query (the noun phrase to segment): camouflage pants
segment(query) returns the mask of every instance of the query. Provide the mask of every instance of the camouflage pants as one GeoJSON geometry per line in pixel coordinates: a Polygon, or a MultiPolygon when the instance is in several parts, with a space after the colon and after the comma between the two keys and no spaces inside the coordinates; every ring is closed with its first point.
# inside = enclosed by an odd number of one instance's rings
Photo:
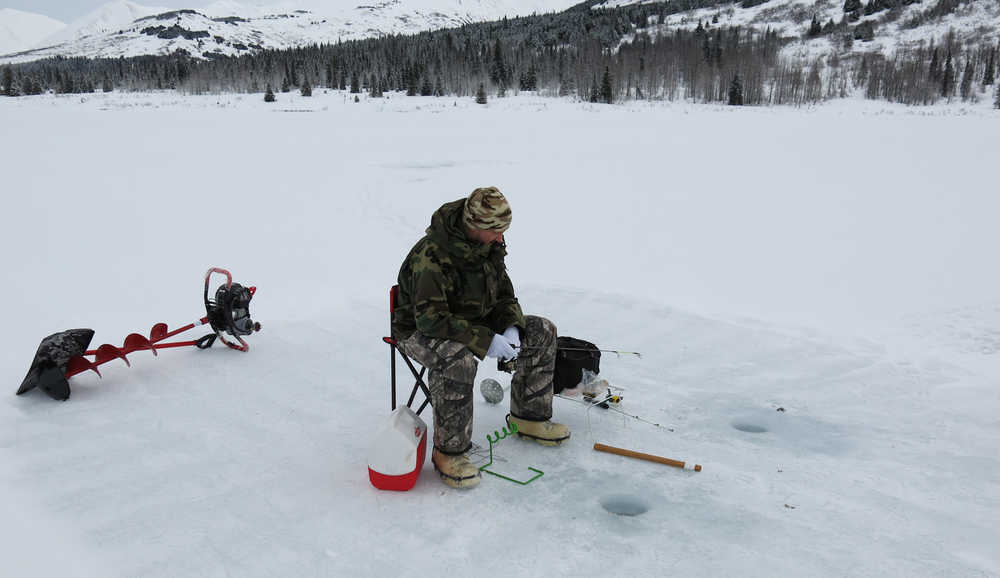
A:
{"type": "MultiPolygon", "coordinates": [[[[477,358],[465,345],[456,341],[428,337],[418,332],[397,343],[402,351],[429,369],[428,382],[434,414],[434,447],[446,453],[462,453],[470,448],[473,423],[473,387],[478,364],[477,358]]],[[[526,327],[521,337],[523,349],[515,363],[516,369],[511,382],[511,414],[529,420],[545,421],[551,417],[553,390],[553,379],[556,351],[556,326],[547,319],[535,316],[525,316],[526,327]]]]}

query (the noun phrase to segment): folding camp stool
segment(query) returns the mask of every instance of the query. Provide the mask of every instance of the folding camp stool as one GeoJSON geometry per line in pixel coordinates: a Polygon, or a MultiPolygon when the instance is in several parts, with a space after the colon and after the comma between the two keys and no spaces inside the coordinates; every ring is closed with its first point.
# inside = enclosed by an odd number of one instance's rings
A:
{"type": "MultiPolygon", "coordinates": [[[[411,408],[418,390],[423,392],[425,399],[416,412],[418,416],[430,402],[430,391],[424,379],[427,368],[413,361],[400,349],[396,340],[390,336],[385,336],[382,340],[390,346],[391,386],[391,409],[395,410],[397,406],[396,397],[397,386],[396,381],[396,355],[398,354],[406,364],[415,380],[406,405],[411,408]],[[416,366],[420,366],[419,372],[416,366]]],[[[399,285],[394,285],[390,291],[390,328],[392,316],[398,299],[399,285]]]]}

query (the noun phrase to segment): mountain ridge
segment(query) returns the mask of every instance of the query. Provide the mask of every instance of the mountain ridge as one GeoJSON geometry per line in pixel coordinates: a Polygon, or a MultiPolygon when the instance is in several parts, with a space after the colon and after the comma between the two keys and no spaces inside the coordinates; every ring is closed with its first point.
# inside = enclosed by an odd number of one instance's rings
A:
{"type": "Polygon", "coordinates": [[[239,55],[254,49],[284,49],[307,45],[401,34],[410,34],[543,11],[560,11],[576,4],[574,0],[449,0],[443,3],[418,0],[407,2],[396,0],[364,3],[345,9],[333,9],[327,3],[304,0],[251,7],[233,0],[220,0],[201,9],[162,9],[145,7],[126,0],[116,0],[97,9],[36,46],[13,54],[0,54],[1,60],[8,63],[24,62],[57,56],[70,57],[111,58],[146,55],[164,55],[182,51],[194,57],[207,59],[239,55]],[[154,17],[165,22],[163,30],[148,26],[147,20],[154,17]]]}

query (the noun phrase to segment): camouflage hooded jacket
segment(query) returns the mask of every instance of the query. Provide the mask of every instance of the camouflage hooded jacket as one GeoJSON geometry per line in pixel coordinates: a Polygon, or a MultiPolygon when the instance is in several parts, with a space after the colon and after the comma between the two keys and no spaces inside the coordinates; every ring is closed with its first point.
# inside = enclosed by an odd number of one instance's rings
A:
{"type": "Polygon", "coordinates": [[[427,336],[463,342],[479,359],[484,358],[494,334],[503,332],[508,326],[518,326],[523,332],[525,320],[505,268],[506,247],[496,244],[483,244],[466,237],[462,220],[465,198],[442,205],[433,215],[425,236],[414,246],[401,266],[398,277],[399,293],[392,320],[392,334],[397,339],[404,339],[417,330],[427,336]]]}

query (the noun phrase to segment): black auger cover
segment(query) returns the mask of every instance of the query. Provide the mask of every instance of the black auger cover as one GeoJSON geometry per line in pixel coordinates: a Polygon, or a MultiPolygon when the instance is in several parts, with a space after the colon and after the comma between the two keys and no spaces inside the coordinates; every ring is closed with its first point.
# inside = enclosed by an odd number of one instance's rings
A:
{"type": "Polygon", "coordinates": [[[63,401],[69,398],[70,390],[66,374],[67,366],[70,360],[85,353],[95,333],[92,329],[71,329],[48,336],[40,344],[27,374],[16,394],[21,395],[37,387],[54,399],[63,401]]]}

